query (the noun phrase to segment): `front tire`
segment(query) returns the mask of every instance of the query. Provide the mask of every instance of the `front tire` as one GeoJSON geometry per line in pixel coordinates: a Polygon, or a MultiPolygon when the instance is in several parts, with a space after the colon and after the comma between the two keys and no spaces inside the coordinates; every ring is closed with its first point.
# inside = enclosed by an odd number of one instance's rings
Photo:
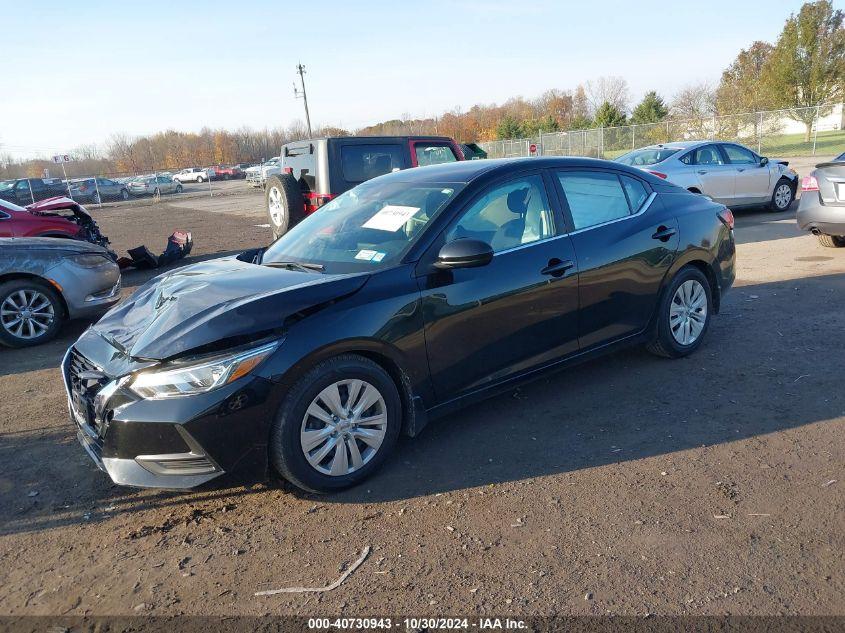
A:
{"type": "Polygon", "coordinates": [[[663,294],[658,309],[657,338],[646,347],[653,354],[669,358],[679,358],[693,353],[701,344],[707,331],[713,311],[712,290],[706,276],[698,269],[692,266],[688,266],[681,269],[675,276],[663,294]]]}
{"type": "Polygon", "coordinates": [[[305,215],[304,197],[297,181],[291,174],[271,175],[267,180],[265,186],[265,204],[274,239],[277,239],[286,233],[288,229],[300,221],[305,215]]]}
{"type": "Polygon", "coordinates": [[[182,193],[183,189],[183,188],[180,182],[179,184],[176,185],[175,189],[175,193],[180,194],[178,193],[182,193]]]}
{"type": "Polygon", "coordinates": [[[199,176],[196,181],[198,184],[202,184],[205,180],[205,178],[201,176],[199,176]]]}
{"type": "Polygon", "coordinates": [[[845,236],[839,236],[819,234],[817,237],[821,245],[825,247],[834,248],[841,248],[845,247],[845,236]]]}
{"type": "Polygon", "coordinates": [[[56,336],[63,320],[63,309],[61,301],[56,292],[45,283],[32,279],[19,279],[0,284],[0,343],[13,348],[19,348],[32,346],[47,342],[56,336]]]}
{"type": "Polygon", "coordinates": [[[770,209],[777,212],[783,212],[788,210],[794,200],[795,190],[789,180],[782,178],[777,183],[772,194],[772,198],[769,205],[770,209]]]}
{"type": "Polygon", "coordinates": [[[380,467],[395,446],[401,427],[402,407],[396,386],[385,370],[373,361],[357,355],[349,354],[335,357],[320,363],[307,372],[288,393],[272,426],[269,446],[270,462],[279,474],[294,485],[309,492],[326,493],[350,487],[360,483],[380,467]]]}
{"type": "Polygon", "coordinates": [[[121,189],[120,196],[123,201],[127,201],[130,197],[129,193],[127,189],[121,189]]]}

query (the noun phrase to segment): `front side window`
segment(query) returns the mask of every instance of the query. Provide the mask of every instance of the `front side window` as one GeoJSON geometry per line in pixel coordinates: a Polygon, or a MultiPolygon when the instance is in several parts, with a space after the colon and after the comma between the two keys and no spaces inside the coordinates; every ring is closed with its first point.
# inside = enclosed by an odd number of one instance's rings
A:
{"type": "Polygon", "coordinates": [[[746,148],[730,144],[726,144],[722,146],[731,164],[757,164],[758,161],[753,153],[746,148]]]}
{"type": "Polygon", "coordinates": [[[366,145],[351,144],[341,146],[341,167],[344,180],[351,182],[362,182],[403,168],[403,154],[402,147],[398,145],[366,145]]]}
{"type": "Polygon", "coordinates": [[[336,198],[307,217],[270,246],[262,257],[262,264],[269,265],[290,262],[321,265],[329,273],[357,272],[382,268],[399,262],[435,216],[440,213],[463,185],[451,183],[430,183],[418,184],[403,182],[382,183],[375,181],[362,184],[336,198]]]}
{"type": "Polygon", "coordinates": [[[446,241],[464,238],[478,239],[489,244],[496,253],[553,236],[554,230],[552,215],[541,176],[532,175],[492,187],[465,212],[447,234],[446,241]]]}
{"type": "Polygon", "coordinates": [[[449,145],[441,144],[415,143],[414,147],[417,164],[421,167],[425,166],[453,162],[457,161],[454,151],[449,145]]]}
{"type": "Polygon", "coordinates": [[[592,171],[568,171],[556,173],[569,207],[575,230],[582,229],[601,224],[630,215],[630,209],[620,180],[615,173],[592,171]]]}

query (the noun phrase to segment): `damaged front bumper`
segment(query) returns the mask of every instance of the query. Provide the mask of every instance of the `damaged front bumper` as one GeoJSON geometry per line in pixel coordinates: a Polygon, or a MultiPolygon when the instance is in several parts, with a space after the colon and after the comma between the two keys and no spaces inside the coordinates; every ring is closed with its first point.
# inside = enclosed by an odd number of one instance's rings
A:
{"type": "Polygon", "coordinates": [[[67,396],[70,418],[77,431],[77,439],[95,464],[117,484],[148,488],[183,489],[194,488],[234,470],[249,469],[265,474],[269,415],[264,415],[270,383],[264,379],[247,376],[213,392],[166,400],[141,400],[126,388],[127,378],[110,376],[108,362],[91,361],[93,345],[111,347],[104,341],[97,343],[90,330],[65,355],[61,367],[67,396]]]}

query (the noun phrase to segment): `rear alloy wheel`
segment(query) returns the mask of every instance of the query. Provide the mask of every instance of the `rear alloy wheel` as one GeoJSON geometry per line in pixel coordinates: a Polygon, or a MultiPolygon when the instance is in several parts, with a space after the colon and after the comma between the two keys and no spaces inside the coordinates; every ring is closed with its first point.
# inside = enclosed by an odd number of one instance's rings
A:
{"type": "Polygon", "coordinates": [[[197,179],[197,183],[200,184],[201,184],[205,181],[204,177],[200,176],[197,179]]]}
{"type": "Polygon", "coordinates": [[[794,191],[790,182],[786,179],[782,179],[777,183],[773,192],[770,207],[774,210],[780,212],[788,210],[794,199],[794,191]]]}
{"type": "Polygon", "coordinates": [[[330,492],[357,484],[377,469],[391,451],[399,435],[402,408],[396,387],[389,375],[378,365],[369,359],[355,355],[343,355],[322,362],[305,374],[290,391],[273,425],[270,442],[270,460],[279,474],[298,487],[313,492],[330,492]]]}
{"type": "Polygon", "coordinates": [[[845,247],[845,236],[838,236],[830,235],[818,234],[818,239],[821,245],[826,247],[835,248],[841,248],[845,247]]]}
{"type": "Polygon", "coordinates": [[[56,293],[45,284],[34,280],[22,279],[0,284],[0,342],[11,347],[24,347],[36,345],[52,339],[57,333],[62,320],[62,306],[56,293]]]}
{"type": "Polygon", "coordinates": [[[709,282],[703,273],[695,267],[689,266],[678,272],[664,293],[659,306],[656,340],[647,346],[652,353],[669,358],[677,358],[690,354],[700,346],[709,325],[712,311],[712,303],[711,288],[709,282]]]}
{"type": "Polygon", "coordinates": [[[179,184],[176,185],[175,190],[175,191],[177,194],[182,193],[183,189],[183,188],[180,182],[179,184]]]}

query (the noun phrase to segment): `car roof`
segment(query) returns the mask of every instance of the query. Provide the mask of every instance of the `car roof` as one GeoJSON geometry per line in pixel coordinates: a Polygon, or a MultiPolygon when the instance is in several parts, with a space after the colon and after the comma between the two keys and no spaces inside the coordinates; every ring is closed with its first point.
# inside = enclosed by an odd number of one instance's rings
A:
{"type": "Polygon", "coordinates": [[[638,169],[607,160],[579,157],[522,157],[516,158],[490,159],[445,163],[393,172],[380,177],[382,181],[389,179],[397,182],[420,183],[462,183],[467,184],[482,176],[494,177],[529,169],[558,168],[576,168],[609,169],[628,172],[632,175],[659,184],[665,182],[638,169]]]}
{"type": "Polygon", "coordinates": [[[314,142],[333,141],[341,141],[345,143],[356,144],[367,144],[383,142],[403,142],[413,140],[444,142],[453,142],[452,138],[447,136],[427,135],[395,135],[393,136],[349,136],[319,137],[312,139],[303,139],[286,143],[283,147],[291,145],[302,145],[314,142]]]}

